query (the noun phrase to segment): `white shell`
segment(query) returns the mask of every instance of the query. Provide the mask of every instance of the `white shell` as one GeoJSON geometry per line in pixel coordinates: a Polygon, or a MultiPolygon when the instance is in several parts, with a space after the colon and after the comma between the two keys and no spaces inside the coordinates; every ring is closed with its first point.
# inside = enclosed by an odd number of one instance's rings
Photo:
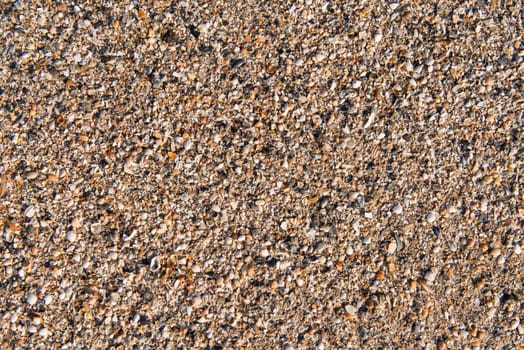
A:
{"type": "Polygon", "coordinates": [[[159,269],[160,271],[161,265],[158,257],[155,257],[151,259],[150,266],[150,271],[153,272],[157,272],[159,269]]]}
{"type": "Polygon", "coordinates": [[[30,206],[25,209],[24,213],[26,217],[31,218],[35,215],[36,211],[36,210],[34,206],[30,206]]]}
{"type": "Polygon", "coordinates": [[[33,305],[37,303],[38,300],[37,296],[33,293],[29,293],[27,296],[27,302],[29,305],[33,305]]]}
{"type": "Polygon", "coordinates": [[[397,204],[393,206],[392,211],[394,214],[398,215],[402,214],[403,210],[403,207],[399,204],[397,204]]]}
{"type": "Polygon", "coordinates": [[[426,220],[430,223],[431,223],[435,222],[437,218],[437,214],[433,211],[429,212],[426,216],[426,220]]]}

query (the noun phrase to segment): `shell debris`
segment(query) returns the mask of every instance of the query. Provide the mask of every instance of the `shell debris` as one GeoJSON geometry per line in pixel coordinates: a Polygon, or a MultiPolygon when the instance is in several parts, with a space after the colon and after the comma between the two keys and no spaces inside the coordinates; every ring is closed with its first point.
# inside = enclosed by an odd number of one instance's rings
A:
{"type": "Polygon", "coordinates": [[[225,349],[373,349],[389,346],[402,349],[513,348],[522,343],[524,329],[522,249],[524,109],[523,88],[524,49],[521,2],[471,1],[294,1],[41,1],[12,0],[0,4],[0,35],[4,43],[0,60],[0,307],[1,312],[0,348],[54,348],[225,349]]]}

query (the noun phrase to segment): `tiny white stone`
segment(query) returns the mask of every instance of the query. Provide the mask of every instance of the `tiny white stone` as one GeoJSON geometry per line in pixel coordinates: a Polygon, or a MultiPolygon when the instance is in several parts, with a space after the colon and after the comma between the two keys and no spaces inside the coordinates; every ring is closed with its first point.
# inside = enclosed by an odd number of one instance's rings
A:
{"type": "Polygon", "coordinates": [[[92,232],[94,234],[99,234],[101,231],[101,227],[102,227],[100,223],[95,223],[90,226],[91,233],[92,232]]]}
{"type": "Polygon", "coordinates": [[[33,293],[29,293],[27,296],[27,302],[29,305],[33,305],[37,303],[38,300],[37,296],[33,293]]]}
{"type": "Polygon", "coordinates": [[[395,204],[397,205],[394,205],[392,209],[393,213],[394,213],[398,215],[402,214],[403,210],[403,207],[399,204],[395,204]]]}
{"type": "Polygon", "coordinates": [[[77,237],[76,233],[72,230],[71,230],[66,233],[66,239],[71,242],[72,242],[76,241],[77,237]]]}
{"type": "Polygon", "coordinates": [[[487,212],[488,208],[488,201],[487,199],[483,199],[480,204],[480,208],[481,212],[487,212]]]}
{"type": "Polygon", "coordinates": [[[500,265],[504,265],[505,261],[505,257],[502,255],[500,255],[497,259],[497,263],[500,265]]]}
{"type": "Polygon", "coordinates": [[[47,328],[43,327],[45,328],[43,328],[38,332],[39,336],[43,337],[41,338],[46,338],[48,337],[50,333],[47,328]]]}
{"type": "Polygon", "coordinates": [[[354,251],[352,246],[348,246],[346,249],[346,253],[347,255],[351,255],[355,252],[354,251]]]}
{"type": "Polygon", "coordinates": [[[261,250],[261,257],[265,258],[269,256],[270,253],[269,252],[267,248],[265,248],[261,250]]]}
{"type": "Polygon", "coordinates": [[[327,57],[322,53],[318,53],[314,58],[315,62],[321,62],[327,57]]]}
{"type": "Polygon", "coordinates": [[[37,17],[37,21],[36,21],[38,25],[43,26],[46,24],[46,18],[43,16],[41,15],[37,17]]]}
{"type": "Polygon", "coordinates": [[[375,33],[374,40],[377,43],[381,41],[383,36],[382,35],[381,33],[377,33],[376,35],[375,33]]]}
{"type": "Polygon", "coordinates": [[[353,88],[356,89],[360,88],[362,84],[362,81],[358,80],[355,80],[352,85],[353,88]]]}
{"type": "Polygon", "coordinates": [[[345,307],[345,311],[349,314],[355,315],[357,313],[357,309],[352,305],[347,304],[345,307]]]}
{"type": "Polygon", "coordinates": [[[427,272],[424,277],[425,280],[431,283],[435,281],[436,275],[436,273],[432,270],[431,270],[427,272]]]}
{"type": "Polygon", "coordinates": [[[132,320],[132,324],[135,326],[137,325],[140,319],[140,315],[137,313],[136,313],[133,318],[132,320]]]}
{"type": "Polygon", "coordinates": [[[31,206],[27,207],[24,213],[26,217],[31,218],[34,216],[36,211],[34,206],[31,206]]]}
{"type": "Polygon", "coordinates": [[[396,250],[397,249],[397,245],[396,241],[391,241],[393,242],[390,242],[388,246],[387,251],[389,254],[393,254],[396,250]]]}
{"type": "Polygon", "coordinates": [[[288,227],[287,222],[288,221],[283,221],[282,223],[281,221],[280,228],[281,230],[286,231],[288,227]]]}
{"type": "Polygon", "coordinates": [[[285,260],[278,262],[278,268],[283,270],[289,268],[291,265],[290,261],[286,260],[285,260]]]}
{"type": "Polygon", "coordinates": [[[520,241],[519,243],[516,243],[514,249],[514,251],[516,255],[520,255],[522,251],[522,249],[520,245],[520,241]]]}
{"type": "Polygon", "coordinates": [[[37,328],[33,325],[29,325],[27,330],[28,330],[29,333],[33,333],[32,334],[37,332],[37,328]]]}
{"type": "Polygon", "coordinates": [[[202,298],[199,296],[195,296],[192,301],[193,306],[196,307],[200,306],[203,302],[202,298]]]}
{"type": "Polygon", "coordinates": [[[204,33],[208,31],[209,27],[210,28],[212,24],[211,22],[205,22],[207,23],[200,24],[198,27],[198,29],[199,31],[204,33]]]}
{"type": "Polygon", "coordinates": [[[370,237],[364,237],[363,241],[364,245],[365,243],[366,245],[371,243],[371,241],[370,237]]]}
{"type": "Polygon", "coordinates": [[[16,313],[12,313],[10,318],[10,322],[13,323],[15,323],[18,319],[18,315],[16,313]]]}
{"type": "Polygon", "coordinates": [[[198,273],[201,272],[201,269],[199,265],[195,264],[191,266],[193,267],[191,268],[194,273],[198,273]]]}
{"type": "Polygon", "coordinates": [[[220,213],[221,212],[221,208],[218,205],[214,204],[211,209],[213,209],[211,210],[217,213],[220,213]]]}
{"type": "Polygon", "coordinates": [[[433,211],[429,212],[426,216],[426,220],[430,223],[431,223],[435,222],[437,218],[437,214],[433,211]]]}
{"type": "Polygon", "coordinates": [[[73,289],[71,287],[67,287],[65,290],[65,296],[66,300],[69,300],[71,297],[73,293],[73,289]]]}
{"type": "Polygon", "coordinates": [[[156,272],[160,269],[161,265],[159,260],[158,257],[155,257],[151,259],[150,266],[150,271],[152,272],[156,272]]]}
{"type": "Polygon", "coordinates": [[[352,229],[353,229],[358,236],[360,233],[359,222],[358,220],[353,220],[351,224],[352,229]]]}
{"type": "Polygon", "coordinates": [[[45,305],[48,305],[52,303],[53,299],[52,295],[49,294],[44,297],[44,301],[45,305]]]}
{"type": "Polygon", "coordinates": [[[314,240],[316,236],[316,231],[313,229],[309,230],[306,234],[306,237],[307,235],[310,239],[314,240]]]}
{"type": "Polygon", "coordinates": [[[73,61],[77,63],[81,62],[82,58],[82,56],[78,53],[73,56],[73,61]]]}
{"type": "Polygon", "coordinates": [[[301,287],[304,286],[305,283],[303,279],[300,278],[296,280],[297,286],[301,287]]]}

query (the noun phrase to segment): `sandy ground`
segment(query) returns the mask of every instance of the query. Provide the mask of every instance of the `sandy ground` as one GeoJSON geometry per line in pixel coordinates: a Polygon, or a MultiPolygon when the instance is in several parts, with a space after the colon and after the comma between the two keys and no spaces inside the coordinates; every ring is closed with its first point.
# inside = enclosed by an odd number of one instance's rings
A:
{"type": "Polygon", "coordinates": [[[254,1],[17,1],[0,2],[0,220],[0,337],[3,349],[524,349],[523,223],[524,29],[521,1],[254,1]]]}

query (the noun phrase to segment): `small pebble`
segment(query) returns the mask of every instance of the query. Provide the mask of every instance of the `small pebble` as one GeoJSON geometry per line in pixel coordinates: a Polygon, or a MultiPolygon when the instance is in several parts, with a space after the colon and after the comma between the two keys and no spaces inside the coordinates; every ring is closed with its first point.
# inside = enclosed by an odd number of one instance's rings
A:
{"type": "Polygon", "coordinates": [[[41,336],[43,338],[47,338],[50,334],[49,330],[48,329],[44,327],[45,328],[43,328],[38,332],[39,336],[41,336]]]}
{"type": "Polygon", "coordinates": [[[102,227],[100,223],[95,223],[90,226],[91,233],[95,234],[99,234],[101,231],[101,227],[102,227]]]}
{"type": "Polygon", "coordinates": [[[353,315],[355,315],[357,312],[357,310],[353,305],[347,304],[344,308],[346,312],[347,313],[353,315]]]}
{"type": "Polygon", "coordinates": [[[357,220],[353,220],[351,224],[351,226],[357,235],[361,234],[360,233],[360,228],[359,221],[357,220]]]}
{"type": "Polygon", "coordinates": [[[403,207],[399,204],[395,204],[397,205],[394,205],[392,209],[393,213],[396,213],[394,214],[398,215],[402,214],[403,210],[403,207]]]}
{"type": "Polygon", "coordinates": [[[397,245],[396,241],[393,241],[388,244],[387,252],[390,254],[393,254],[396,250],[397,249],[397,245]]]}
{"type": "Polygon", "coordinates": [[[430,212],[426,215],[426,220],[430,223],[432,223],[436,221],[437,217],[437,216],[436,212],[432,211],[430,212]]]}
{"type": "Polygon", "coordinates": [[[483,199],[481,202],[480,208],[481,212],[487,212],[488,208],[488,201],[487,199],[483,199]]]}
{"type": "Polygon", "coordinates": [[[37,332],[37,328],[33,325],[29,325],[27,329],[28,332],[32,334],[36,333],[37,332]]]}
{"type": "Polygon", "coordinates": [[[35,216],[36,211],[34,206],[28,206],[24,212],[24,213],[26,217],[31,218],[35,216]]]}
{"type": "Polygon", "coordinates": [[[32,321],[34,325],[40,325],[42,321],[42,319],[38,316],[37,316],[33,318],[32,321]]]}
{"type": "Polygon", "coordinates": [[[36,304],[38,300],[37,296],[33,293],[29,293],[27,296],[26,300],[29,305],[34,305],[36,304]]]}
{"type": "Polygon", "coordinates": [[[499,257],[501,253],[501,249],[499,248],[495,248],[493,249],[492,249],[490,253],[493,258],[495,258],[499,257]]]}
{"type": "Polygon", "coordinates": [[[266,258],[270,255],[270,251],[269,253],[268,249],[264,248],[265,249],[262,249],[260,253],[261,257],[266,258]]]}
{"type": "Polygon", "coordinates": [[[159,271],[161,266],[160,261],[158,257],[155,257],[151,259],[150,266],[150,270],[151,272],[155,272],[159,271]]]}
{"type": "Polygon", "coordinates": [[[70,231],[67,231],[66,235],[66,239],[71,242],[72,242],[76,241],[77,237],[76,233],[72,230],[68,230],[70,231]]]}
{"type": "Polygon", "coordinates": [[[500,265],[504,265],[506,260],[504,256],[502,255],[500,255],[497,259],[497,264],[500,265]]]}
{"type": "Polygon", "coordinates": [[[203,301],[202,297],[200,296],[195,296],[192,300],[192,306],[194,307],[198,307],[202,305],[203,301]]]}
{"type": "Polygon", "coordinates": [[[425,273],[427,274],[424,275],[424,279],[430,283],[432,283],[434,282],[436,277],[436,273],[432,270],[429,271],[425,273]]]}
{"type": "Polygon", "coordinates": [[[364,237],[363,240],[363,244],[366,244],[367,245],[371,243],[371,238],[369,237],[364,237]]]}

